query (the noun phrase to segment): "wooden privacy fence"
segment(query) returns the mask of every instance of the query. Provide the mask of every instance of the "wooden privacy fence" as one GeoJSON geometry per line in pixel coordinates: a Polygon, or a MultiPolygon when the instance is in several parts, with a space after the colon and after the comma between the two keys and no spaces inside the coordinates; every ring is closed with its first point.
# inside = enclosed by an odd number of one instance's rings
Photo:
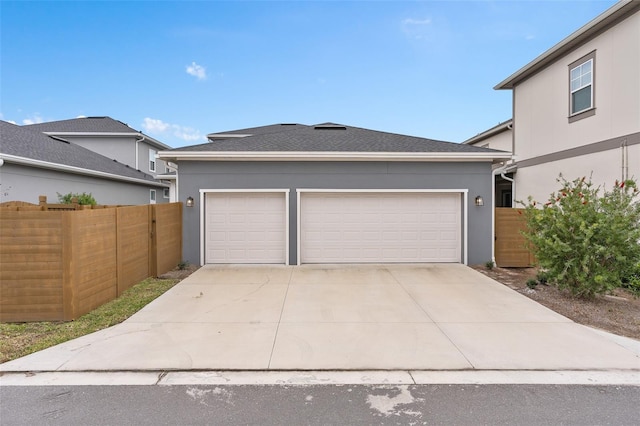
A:
{"type": "Polygon", "coordinates": [[[520,233],[526,228],[525,218],[523,213],[524,209],[512,208],[495,208],[495,255],[497,267],[527,267],[532,266],[534,262],[534,258],[531,252],[526,246],[526,238],[520,233]]]}
{"type": "Polygon", "coordinates": [[[0,321],[9,322],[73,320],[122,294],[128,288],[150,276],[157,276],[174,268],[181,261],[182,247],[182,203],[163,204],[70,211],[41,211],[0,208],[0,321]]]}

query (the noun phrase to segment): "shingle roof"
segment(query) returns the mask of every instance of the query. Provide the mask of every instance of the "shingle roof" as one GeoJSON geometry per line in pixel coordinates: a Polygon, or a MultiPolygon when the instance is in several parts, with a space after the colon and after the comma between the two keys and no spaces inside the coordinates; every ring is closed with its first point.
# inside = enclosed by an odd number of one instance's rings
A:
{"type": "MultiPolygon", "coordinates": [[[[313,126],[296,125],[285,131],[263,133],[242,138],[214,139],[208,143],[172,149],[170,152],[192,151],[233,152],[338,152],[396,152],[408,153],[412,152],[435,153],[486,153],[499,151],[467,145],[398,134],[377,131],[331,123],[325,123],[313,126]]],[[[257,129],[272,129],[275,125],[262,127],[257,129]]],[[[223,132],[227,134],[232,132],[223,132]]]]}
{"type": "Polygon", "coordinates": [[[219,136],[230,135],[261,135],[291,130],[295,128],[304,127],[309,127],[303,124],[293,123],[283,123],[281,124],[276,124],[242,129],[227,131],[211,133],[207,135],[207,137],[214,138],[218,138],[219,136]]]}
{"type": "Polygon", "coordinates": [[[22,126],[30,129],[45,132],[61,132],[93,133],[97,132],[104,133],[140,133],[119,120],[104,116],[106,117],[86,117],[40,123],[22,126]]]}
{"type": "Polygon", "coordinates": [[[160,185],[152,176],[101,155],[95,152],[57,137],[48,136],[25,126],[19,126],[0,120],[0,155],[8,155],[84,169],[88,171],[96,171],[146,181],[150,184],[160,185]]]}
{"type": "MultiPolygon", "coordinates": [[[[126,124],[120,121],[107,116],[99,117],[87,117],[47,122],[21,126],[29,129],[52,134],[65,134],[76,133],[81,134],[110,133],[119,133],[138,134],[143,135],[143,133],[130,127],[126,124]]],[[[156,145],[161,149],[170,149],[169,146],[149,136],[145,135],[147,139],[152,145],[156,145]]]]}

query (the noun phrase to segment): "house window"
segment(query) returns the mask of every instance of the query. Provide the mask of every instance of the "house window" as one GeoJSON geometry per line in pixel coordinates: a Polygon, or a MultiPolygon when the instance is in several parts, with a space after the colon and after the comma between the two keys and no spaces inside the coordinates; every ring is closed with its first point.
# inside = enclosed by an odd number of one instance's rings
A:
{"type": "Polygon", "coordinates": [[[150,204],[155,204],[156,202],[156,191],[155,189],[151,189],[150,192],[150,204]]]}
{"type": "Polygon", "coordinates": [[[569,65],[570,108],[569,117],[570,122],[589,116],[594,115],[595,111],[594,95],[595,77],[595,52],[592,53],[569,65]]]}
{"type": "Polygon", "coordinates": [[[156,156],[157,152],[155,150],[151,149],[149,149],[149,169],[151,172],[155,172],[156,170],[156,156]]]}
{"type": "Polygon", "coordinates": [[[170,198],[170,192],[169,188],[164,188],[163,191],[163,198],[168,199],[170,198]]]}

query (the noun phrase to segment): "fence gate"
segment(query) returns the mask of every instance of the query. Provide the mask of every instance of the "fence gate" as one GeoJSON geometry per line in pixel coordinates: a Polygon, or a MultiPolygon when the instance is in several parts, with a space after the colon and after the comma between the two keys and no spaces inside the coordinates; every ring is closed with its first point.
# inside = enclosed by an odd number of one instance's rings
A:
{"type": "Polygon", "coordinates": [[[525,219],[523,209],[509,208],[495,208],[495,255],[497,267],[527,267],[532,266],[534,260],[532,255],[525,245],[526,240],[520,232],[525,229],[525,219]]]}

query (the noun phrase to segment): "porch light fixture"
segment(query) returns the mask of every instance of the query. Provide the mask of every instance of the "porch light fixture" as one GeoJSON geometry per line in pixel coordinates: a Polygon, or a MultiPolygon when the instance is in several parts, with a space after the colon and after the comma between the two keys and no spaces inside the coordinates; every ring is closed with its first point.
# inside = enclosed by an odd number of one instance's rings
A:
{"type": "Polygon", "coordinates": [[[478,206],[484,206],[484,201],[482,197],[480,196],[476,196],[475,199],[475,205],[478,206]]]}
{"type": "Polygon", "coordinates": [[[194,198],[190,196],[186,199],[186,207],[193,207],[194,205],[194,198]]]}

